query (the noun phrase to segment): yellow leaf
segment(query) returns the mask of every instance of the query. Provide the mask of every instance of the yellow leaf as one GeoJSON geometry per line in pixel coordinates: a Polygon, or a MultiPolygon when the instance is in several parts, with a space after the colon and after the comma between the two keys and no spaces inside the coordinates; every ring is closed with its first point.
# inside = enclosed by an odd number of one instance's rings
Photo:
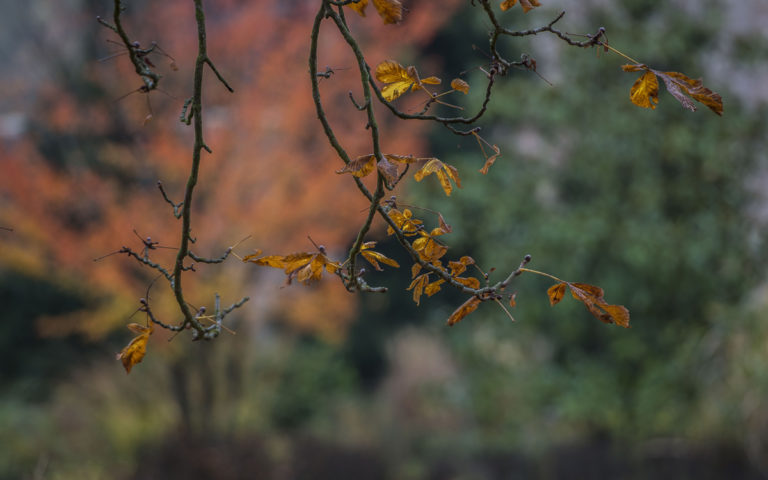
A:
{"type": "Polygon", "coordinates": [[[384,154],[384,157],[391,161],[408,164],[420,162],[425,162],[433,159],[431,158],[416,158],[411,155],[404,155],[384,154]]]}
{"type": "Polygon", "coordinates": [[[371,173],[376,166],[375,156],[371,154],[357,157],[357,158],[351,161],[340,170],[336,171],[337,174],[350,173],[354,176],[359,177],[364,177],[371,173]]]}
{"type": "Polygon", "coordinates": [[[429,272],[424,274],[420,275],[413,280],[407,289],[408,290],[413,290],[413,300],[418,306],[420,302],[420,297],[424,288],[427,284],[429,280],[428,281],[429,272]]]}
{"type": "Polygon", "coordinates": [[[402,3],[398,0],[373,0],[374,5],[385,24],[390,24],[397,23],[402,20],[402,3]]]}
{"type": "Polygon", "coordinates": [[[655,109],[658,102],[658,90],[659,86],[657,78],[655,74],[648,70],[643,73],[634,83],[630,91],[630,100],[636,105],[645,108],[655,109]]]}
{"type": "Polygon", "coordinates": [[[415,278],[421,270],[422,268],[421,264],[416,263],[411,267],[412,278],[415,278]]]}
{"type": "Polygon", "coordinates": [[[255,258],[262,254],[259,250],[258,253],[253,254],[243,257],[243,262],[249,262],[254,263],[261,266],[267,266],[275,268],[285,268],[284,257],[279,255],[274,255],[266,256],[259,258],[255,258]]]}
{"type": "Polygon", "coordinates": [[[694,80],[679,72],[664,72],[652,69],[645,65],[639,64],[637,65],[622,65],[623,70],[629,72],[642,71],[646,72],[634,83],[629,96],[634,104],[646,108],[656,108],[650,101],[651,100],[658,104],[658,83],[657,76],[663,80],[668,92],[685,108],[695,112],[696,108],[691,98],[700,102],[720,116],[723,112],[723,103],[720,95],[705,87],[700,79],[694,80]]]}
{"type": "Polygon", "coordinates": [[[426,176],[435,173],[439,180],[441,185],[447,196],[450,196],[452,190],[451,179],[455,182],[458,188],[461,188],[461,184],[457,169],[450,165],[446,164],[435,158],[433,158],[414,174],[414,178],[416,181],[420,181],[426,176]]]}
{"type": "Polygon", "coordinates": [[[360,16],[364,17],[366,16],[365,11],[366,8],[368,4],[368,0],[361,0],[356,3],[352,3],[347,5],[348,7],[357,12],[360,16]]]}
{"type": "MultiPolygon", "coordinates": [[[[399,211],[393,208],[388,213],[389,216],[400,230],[402,230],[405,235],[416,235],[421,229],[422,221],[418,219],[412,219],[412,214],[410,210],[406,209],[402,212],[399,211]]],[[[390,235],[395,232],[389,226],[387,232],[390,235]]]]}
{"type": "MultiPolygon", "coordinates": [[[[520,0],[520,4],[523,9],[525,13],[534,8],[540,6],[539,0],[520,0]]],[[[505,11],[511,8],[517,3],[517,0],[504,0],[500,6],[503,11],[505,11]]]]}
{"type": "Polygon", "coordinates": [[[469,84],[465,81],[457,78],[457,79],[452,80],[451,85],[451,86],[454,90],[459,91],[465,94],[468,94],[470,88],[469,84]]]}
{"type": "Polygon", "coordinates": [[[551,305],[553,306],[560,302],[563,298],[565,294],[566,288],[566,283],[559,283],[552,286],[547,290],[547,294],[549,298],[551,305]]]}
{"type": "Polygon", "coordinates": [[[441,79],[437,77],[433,76],[431,76],[424,79],[421,79],[421,84],[428,84],[437,85],[441,83],[441,79]]]}
{"type": "Polygon", "coordinates": [[[375,76],[381,82],[385,84],[381,90],[382,96],[388,101],[392,101],[410,90],[416,90],[421,88],[422,83],[433,84],[440,83],[440,79],[436,77],[429,77],[423,81],[420,79],[415,67],[411,66],[406,68],[396,62],[391,60],[387,60],[379,64],[376,68],[375,76]]]}
{"type": "Polygon", "coordinates": [[[132,339],[130,343],[117,354],[116,358],[121,361],[127,373],[130,373],[132,367],[143,360],[146,352],[146,347],[149,337],[153,332],[153,327],[151,323],[149,326],[144,326],[134,323],[130,323],[128,328],[139,335],[132,339]]]}
{"type": "Polygon", "coordinates": [[[368,249],[375,247],[376,242],[366,242],[363,246],[360,253],[376,270],[380,271],[383,269],[379,266],[379,262],[389,265],[396,268],[399,268],[399,264],[394,260],[378,252],[373,251],[368,249]]]}
{"type": "Polygon", "coordinates": [[[440,279],[436,281],[428,284],[424,289],[424,294],[425,294],[430,297],[436,293],[441,290],[441,289],[440,285],[446,281],[444,279],[440,279]]]}
{"type": "Polygon", "coordinates": [[[476,310],[481,302],[480,298],[476,296],[473,296],[455,310],[451,315],[447,321],[447,325],[452,326],[460,321],[470,313],[476,310]]]}

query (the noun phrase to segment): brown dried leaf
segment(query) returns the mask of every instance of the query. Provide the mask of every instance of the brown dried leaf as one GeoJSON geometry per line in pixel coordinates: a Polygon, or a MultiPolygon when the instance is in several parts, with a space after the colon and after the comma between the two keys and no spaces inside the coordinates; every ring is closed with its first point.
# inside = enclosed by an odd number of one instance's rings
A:
{"type": "Polygon", "coordinates": [[[484,166],[478,171],[484,175],[488,173],[489,168],[494,164],[496,160],[500,155],[500,148],[496,145],[492,145],[492,149],[493,149],[495,153],[486,159],[484,166]]]}
{"type": "Polygon", "coordinates": [[[337,174],[350,173],[354,176],[359,177],[364,177],[373,172],[376,165],[375,157],[371,154],[358,157],[351,161],[340,170],[336,171],[337,174]]]}
{"type": "Polygon", "coordinates": [[[705,87],[701,79],[694,80],[679,72],[664,72],[654,71],[657,75],[661,77],[670,93],[686,108],[695,112],[696,109],[692,102],[681,92],[685,92],[688,95],[706,106],[719,116],[723,115],[723,106],[722,97],[718,94],[705,87]]]}
{"type": "Polygon", "coordinates": [[[468,94],[470,88],[469,84],[465,81],[461,79],[456,78],[451,81],[451,86],[454,90],[459,91],[465,94],[468,94]]]}
{"type": "Polygon", "coordinates": [[[476,310],[481,302],[480,298],[476,296],[473,296],[456,309],[447,320],[447,325],[452,326],[460,321],[469,314],[476,310]]]}
{"type": "Polygon", "coordinates": [[[441,290],[441,289],[440,285],[446,281],[443,279],[439,279],[434,282],[430,283],[426,286],[423,293],[430,297],[436,293],[441,290]]]}
{"type": "Polygon", "coordinates": [[[376,242],[373,241],[364,243],[361,249],[361,255],[378,271],[384,270],[380,267],[378,262],[380,262],[393,267],[398,268],[399,264],[394,260],[378,252],[370,250],[372,248],[376,246],[376,242]]]}
{"type": "Polygon", "coordinates": [[[466,278],[464,277],[455,277],[454,280],[469,288],[476,289],[480,288],[480,282],[477,278],[471,277],[466,278]]]}
{"type": "Polygon", "coordinates": [[[603,297],[604,293],[602,288],[588,284],[574,283],[567,283],[574,298],[582,302],[591,314],[604,323],[615,324],[627,328],[629,327],[630,315],[628,309],[621,305],[612,305],[607,303],[603,297]]]}
{"type": "Polygon", "coordinates": [[[566,288],[566,283],[557,283],[549,288],[547,291],[547,294],[549,298],[551,306],[553,306],[560,302],[563,298],[565,294],[566,288]]]}
{"type": "Polygon", "coordinates": [[[411,269],[412,278],[415,278],[421,270],[422,268],[421,264],[418,263],[414,263],[411,269]]]}
{"type": "Polygon", "coordinates": [[[398,171],[396,166],[387,160],[387,158],[382,158],[377,164],[378,171],[384,178],[387,183],[391,185],[395,183],[398,178],[398,171]]]}

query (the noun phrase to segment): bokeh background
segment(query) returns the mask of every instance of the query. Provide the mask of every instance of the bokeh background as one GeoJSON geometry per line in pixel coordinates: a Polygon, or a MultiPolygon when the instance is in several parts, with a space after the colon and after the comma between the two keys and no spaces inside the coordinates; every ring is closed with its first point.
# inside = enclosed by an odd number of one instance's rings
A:
{"type": "MultiPolygon", "coordinates": [[[[140,249],[139,234],[173,247],[180,227],[155,186],[159,179],[178,202],[191,153],[191,129],[177,122],[183,100],[190,94],[196,40],[192,1],[129,1],[125,28],[144,45],[154,40],[177,61],[155,56],[164,92],[123,96],[141,85],[125,56],[99,61],[120,51],[94,17],[112,15],[108,0],[0,1],[0,227],[0,264],[0,479],[454,479],[759,479],[768,476],[768,296],[765,244],[768,209],[768,5],[763,1],[550,0],[524,16],[518,6],[499,17],[511,28],[539,27],[566,9],[561,30],[587,34],[604,25],[611,44],[657,69],[682,71],[723,95],[726,115],[685,111],[664,91],[656,111],[638,109],[627,100],[635,75],[622,73],[618,56],[571,48],[545,35],[501,43],[510,58],[524,52],[536,57],[539,72],[554,86],[521,69],[500,80],[489,113],[482,123],[484,136],[504,152],[486,177],[476,172],[484,161],[476,143],[422,123],[396,122],[382,113],[385,152],[436,156],[460,169],[463,187],[447,199],[433,179],[405,184],[398,201],[440,211],[452,226],[450,257],[471,254],[485,270],[509,271],[529,252],[535,268],[605,288],[608,300],[631,308],[631,330],[602,325],[569,299],[552,309],[546,297],[547,281],[526,275],[516,280],[515,322],[488,304],[451,329],[443,322],[464,297],[448,290],[413,305],[407,261],[378,224],[379,249],[404,265],[369,276],[369,283],[390,287],[387,295],[350,295],[333,278],[310,287],[284,285],[283,273],[230,261],[213,269],[202,266],[185,283],[191,301],[210,306],[215,291],[229,304],[246,294],[253,299],[227,320],[235,333],[205,344],[153,334],[145,360],[127,376],[113,355],[132,338],[126,326],[154,275],[118,254],[93,262],[124,245],[140,249]]],[[[209,76],[205,88],[206,140],[215,153],[205,157],[194,219],[198,254],[215,256],[250,234],[235,250],[242,256],[258,248],[272,254],[311,249],[307,234],[338,256],[352,243],[366,207],[321,134],[311,101],[306,61],[316,2],[307,0],[207,0],[209,53],[236,91],[232,96],[209,76]]],[[[481,85],[488,26],[466,0],[404,2],[409,11],[402,25],[385,27],[371,10],[368,18],[348,17],[372,64],[391,58],[446,79],[465,71],[470,85],[481,85]]],[[[352,154],[369,153],[364,121],[347,100],[347,90],[359,91],[352,57],[337,33],[323,29],[319,61],[337,72],[320,83],[333,120],[352,154]]],[[[169,322],[176,317],[165,284],[151,289],[154,308],[169,322]]],[[[480,87],[450,101],[470,107],[481,99],[480,87]]],[[[157,250],[152,258],[170,263],[173,250],[157,250]]]]}

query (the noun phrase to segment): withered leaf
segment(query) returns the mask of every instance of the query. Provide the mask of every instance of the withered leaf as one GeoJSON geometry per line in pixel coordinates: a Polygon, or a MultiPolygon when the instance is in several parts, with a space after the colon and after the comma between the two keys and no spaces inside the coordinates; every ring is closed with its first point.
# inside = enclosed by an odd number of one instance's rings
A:
{"type": "Polygon", "coordinates": [[[473,296],[456,309],[447,320],[447,325],[452,326],[460,321],[464,318],[469,314],[476,310],[481,302],[480,298],[476,296],[473,296]]]}
{"type": "Polygon", "coordinates": [[[375,156],[371,154],[358,157],[351,161],[340,170],[336,171],[337,174],[350,173],[354,176],[359,177],[364,177],[371,173],[376,166],[375,156]]]}
{"type": "MultiPolygon", "coordinates": [[[[523,9],[525,13],[534,8],[540,6],[539,0],[520,0],[520,4],[523,9]]],[[[503,12],[513,7],[517,2],[517,0],[504,0],[500,6],[503,12]]]]}
{"type": "Polygon", "coordinates": [[[548,288],[547,293],[551,305],[553,306],[560,302],[564,297],[566,289],[566,283],[558,283],[548,288]]]}
{"type": "MultiPolygon", "coordinates": [[[[402,20],[402,3],[398,0],[373,0],[374,6],[385,24],[397,23],[402,20]]],[[[370,0],[360,0],[360,2],[348,4],[348,6],[362,16],[365,17],[365,10],[370,0]]]]}
{"type": "MultiPolygon", "coordinates": [[[[409,209],[405,209],[401,212],[393,208],[388,213],[388,215],[399,229],[402,230],[405,235],[416,235],[422,228],[423,222],[418,219],[412,218],[412,213],[409,209]]],[[[394,234],[394,230],[390,226],[387,230],[388,235],[394,234]]]]}
{"type": "Polygon", "coordinates": [[[637,79],[630,91],[630,98],[633,103],[644,108],[655,108],[654,103],[658,103],[658,83],[657,76],[661,78],[670,94],[685,108],[692,111],[697,109],[691,98],[703,104],[720,116],[723,112],[723,103],[720,95],[705,87],[700,79],[694,80],[679,72],[664,72],[652,69],[645,65],[639,64],[637,65],[622,65],[623,70],[629,72],[643,71],[641,77],[637,79]]]}
{"type": "Polygon", "coordinates": [[[132,339],[130,343],[117,354],[116,358],[121,361],[127,373],[130,373],[132,367],[143,360],[146,352],[146,348],[149,337],[153,332],[153,325],[145,326],[136,323],[132,323],[127,326],[131,331],[140,334],[132,339]]]}
{"type": "Polygon", "coordinates": [[[414,263],[411,269],[412,277],[413,278],[414,278],[418,275],[422,268],[421,264],[418,263],[414,263]]]}
{"type": "Polygon", "coordinates": [[[465,94],[468,94],[470,88],[469,84],[465,81],[461,79],[456,78],[451,81],[451,86],[454,90],[459,91],[465,94]]]}
{"type": "Polygon", "coordinates": [[[478,171],[484,175],[486,175],[490,167],[494,164],[496,160],[500,155],[500,149],[497,145],[493,145],[490,147],[494,150],[494,154],[486,158],[484,166],[478,171]]]}
{"type": "Polygon", "coordinates": [[[397,181],[398,177],[398,171],[396,166],[390,162],[385,157],[378,161],[377,166],[378,171],[384,178],[387,183],[391,185],[397,181]]]}
{"type": "Polygon", "coordinates": [[[627,328],[629,327],[630,315],[628,309],[621,305],[612,305],[607,303],[603,297],[604,294],[602,288],[588,284],[574,283],[567,283],[574,298],[582,302],[591,314],[604,323],[615,324],[627,328]]]}
{"type": "Polygon", "coordinates": [[[476,289],[480,288],[480,282],[477,278],[471,277],[455,277],[454,280],[469,288],[476,289]]]}
{"type": "Polygon", "coordinates": [[[461,184],[457,169],[450,165],[446,164],[435,158],[433,158],[414,174],[414,178],[417,182],[422,180],[426,176],[435,173],[439,180],[441,185],[447,196],[450,196],[453,189],[450,180],[453,180],[458,188],[461,188],[461,184]]]}
{"type": "Polygon", "coordinates": [[[424,294],[425,294],[430,297],[436,293],[441,289],[440,285],[446,281],[444,279],[440,279],[428,284],[424,289],[424,294]]]}

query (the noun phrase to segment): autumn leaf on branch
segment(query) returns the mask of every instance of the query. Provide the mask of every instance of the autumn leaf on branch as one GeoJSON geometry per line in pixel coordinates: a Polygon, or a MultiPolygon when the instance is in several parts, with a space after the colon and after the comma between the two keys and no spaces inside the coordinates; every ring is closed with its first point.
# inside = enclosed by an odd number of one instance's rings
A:
{"type": "Polygon", "coordinates": [[[350,173],[356,177],[364,177],[373,172],[376,167],[376,162],[375,157],[372,153],[368,155],[360,156],[346,164],[343,169],[335,171],[337,174],[350,173]]]}
{"type": "Polygon", "coordinates": [[[720,116],[723,114],[723,103],[720,95],[705,87],[700,79],[694,80],[679,72],[664,72],[652,69],[642,63],[634,65],[623,65],[622,69],[627,72],[635,72],[642,71],[643,73],[635,82],[630,91],[630,99],[634,104],[644,108],[655,109],[655,105],[658,101],[658,93],[659,85],[657,77],[661,78],[670,94],[685,108],[692,111],[696,111],[696,107],[691,98],[703,104],[720,116]]]}
{"type": "Polygon", "coordinates": [[[307,284],[313,280],[318,280],[322,278],[322,272],[323,268],[330,273],[336,273],[341,267],[339,263],[329,260],[321,246],[321,251],[312,253],[304,252],[299,252],[284,256],[275,255],[260,257],[262,251],[257,251],[257,253],[243,257],[243,261],[253,263],[257,265],[283,269],[288,276],[287,281],[289,285],[294,277],[299,281],[307,284]]]}
{"type": "MultiPolygon", "coordinates": [[[[402,3],[398,0],[373,0],[374,6],[381,17],[385,24],[391,24],[400,22],[402,19],[402,3]]],[[[365,10],[370,0],[360,0],[359,2],[347,5],[361,16],[366,17],[365,10]]]]}
{"type": "Polygon", "coordinates": [[[604,292],[602,288],[592,285],[580,283],[559,282],[548,289],[547,293],[549,297],[551,305],[555,305],[561,301],[565,294],[566,288],[570,288],[573,298],[582,302],[593,316],[604,323],[615,324],[627,328],[629,327],[630,315],[628,309],[621,305],[612,305],[607,303],[604,298],[604,292]]]}
{"type": "Polygon", "coordinates": [[[143,360],[146,352],[146,347],[149,337],[153,332],[153,325],[145,326],[135,323],[130,323],[127,327],[133,332],[138,334],[131,342],[118,353],[116,358],[121,361],[127,373],[130,373],[132,367],[143,360]]]}
{"type": "Polygon", "coordinates": [[[472,296],[465,302],[455,310],[447,320],[447,325],[452,326],[459,322],[469,314],[475,311],[478,307],[482,300],[476,296],[472,296]]]}
{"type": "Polygon", "coordinates": [[[417,90],[421,88],[423,84],[429,84],[436,85],[441,83],[440,79],[433,76],[421,80],[415,67],[411,66],[406,68],[396,62],[391,60],[387,60],[379,64],[376,68],[375,77],[381,82],[385,84],[381,90],[382,96],[388,101],[392,101],[411,90],[417,90]]]}
{"type": "Polygon", "coordinates": [[[451,83],[451,88],[454,90],[459,91],[465,94],[465,95],[469,93],[470,86],[467,82],[461,79],[455,78],[457,79],[452,80],[451,83]]]}
{"type": "MultiPolygon", "coordinates": [[[[423,229],[423,223],[420,219],[412,218],[412,212],[408,209],[404,209],[403,212],[393,208],[388,213],[388,215],[399,229],[406,235],[409,236],[415,235],[423,229]]],[[[395,233],[390,225],[387,230],[387,234],[391,235],[395,233]]]]}
{"type": "MultiPolygon", "coordinates": [[[[524,11],[525,14],[532,9],[541,6],[538,0],[520,0],[520,4],[524,11]]],[[[504,0],[500,6],[502,11],[505,11],[513,7],[517,2],[517,0],[504,0]]]]}
{"type": "Polygon", "coordinates": [[[453,180],[458,188],[461,188],[461,184],[457,169],[450,165],[446,164],[435,158],[433,158],[414,174],[414,178],[418,183],[425,177],[433,173],[435,173],[439,180],[441,185],[447,196],[450,196],[453,189],[450,180],[453,180]]]}
{"type": "Polygon", "coordinates": [[[423,230],[419,231],[420,238],[413,241],[412,246],[415,251],[418,252],[420,258],[424,261],[434,263],[447,253],[448,248],[437,241],[435,238],[446,233],[441,228],[437,227],[428,233],[423,230]]]}
{"type": "Polygon", "coordinates": [[[380,267],[378,262],[397,268],[399,268],[399,264],[394,260],[378,252],[369,249],[375,248],[376,242],[374,241],[371,241],[363,243],[360,253],[378,272],[384,270],[380,267]]]}

